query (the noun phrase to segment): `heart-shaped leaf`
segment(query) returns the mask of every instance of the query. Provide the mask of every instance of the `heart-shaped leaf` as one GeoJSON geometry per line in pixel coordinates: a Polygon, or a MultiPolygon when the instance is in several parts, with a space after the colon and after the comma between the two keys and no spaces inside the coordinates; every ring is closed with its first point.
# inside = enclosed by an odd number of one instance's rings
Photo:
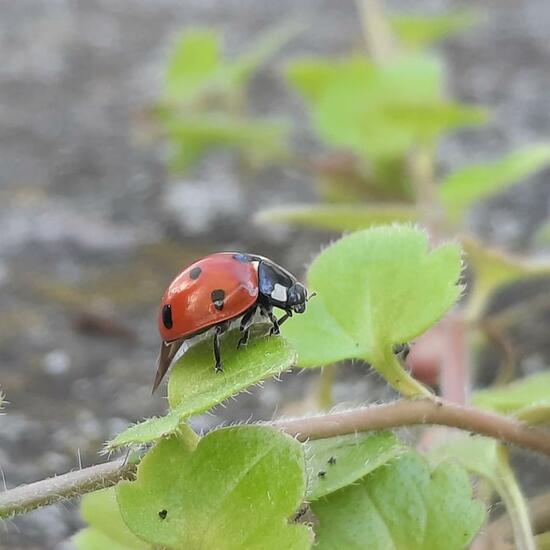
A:
{"type": "Polygon", "coordinates": [[[255,426],[241,426],[214,431],[202,438],[196,449],[192,451],[175,436],[162,441],[139,463],[137,481],[120,483],[117,487],[117,495],[122,517],[133,533],[154,545],[174,549],[202,548],[267,549],[288,548],[298,550],[310,548],[312,540],[311,532],[307,526],[288,523],[288,519],[298,508],[304,497],[306,486],[305,461],[302,446],[293,438],[271,428],[255,426]]]}
{"type": "Polygon", "coordinates": [[[354,550],[377,550],[389,548],[397,550],[461,550],[467,546],[482,524],[485,513],[481,504],[473,499],[469,479],[464,470],[456,464],[448,463],[441,464],[431,472],[423,457],[411,451],[366,476],[361,482],[347,487],[313,503],[312,509],[319,521],[316,531],[316,547],[321,550],[339,548],[354,550]]]}
{"type": "Polygon", "coordinates": [[[76,534],[73,540],[78,550],[98,550],[102,549],[123,550],[152,550],[151,546],[133,535],[121,518],[116,498],[115,487],[90,493],[84,496],[81,503],[81,516],[89,526],[76,534]]]}
{"type": "Polygon", "coordinates": [[[391,431],[367,434],[352,434],[311,441],[305,443],[306,449],[307,469],[309,478],[307,496],[308,500],[316,500],[333,492],[353,483],[397,456],[405,448],[391,431]]]}
{"type": "Polygon", "coordinates": [[[349,232],[368,228],[375,225],[389,224],[395,222],[406,222],[418,220],[419,213],[411,206],[397,204],[393,205],[365,206],[354,204],[352,205],[290,205],[283,207],[263,210],[254,219],[261,223],[267,223],[278,222],[342,232],[349,232]]]}
{"type": "Polygon", "coordinates": [[[172,409],[165,417],[152,418],[130,427],[107,444],[107,451],[125,445],[147,443],[168,435],[179,429],[187,418],[206,411],[250,386],[280,373],[293,367],[296,361],[296,352],[284,338],[258,335],[266,330],[265,324],[255,328],[247,348],[237,349],[237,343],[240,337],[239,331],[233,330],[222,336],[221,343],[224,372],[215,372],[211,338],[207,337],[190,348],[172,368],[169,383],[169,399],[172,409]]]}
{"type": "Polygon", "coordinates": [[[454,244],[445,244],[429,252],[426,234],[419,229],[407,226],[375,227],[344,237],[323,251],[312,264],[308,273],[308,288],[318,294],[309,304],[305,314],[293,317],[284,327],[283,332],[298,351],[300,367],[320,366],[349,358],[362,358],[371,364],[397,389],[406,394],[416,394],[424,391],[423,387],[407,375],[398,363],[393,353],[394,345],[411,341],[440,319],[459,297],[461,290],[457,284],[461,269],[460,248],[454,244]]]}

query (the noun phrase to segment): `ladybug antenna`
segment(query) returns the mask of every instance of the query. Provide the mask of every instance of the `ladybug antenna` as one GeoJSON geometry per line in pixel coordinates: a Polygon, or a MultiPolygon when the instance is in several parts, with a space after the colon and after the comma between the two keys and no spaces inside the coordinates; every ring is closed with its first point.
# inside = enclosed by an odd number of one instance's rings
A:
{"type": "Polygon", "coordinates": [[[184,340],[182,340],[169,343],[162,341],[157,361],[157,368],[152,390],[152,394],[154,393],[160,384],[169,368],[174,358],[182,344],[184,340]]]}
{"type": "Polygon", "coordinates": [[[312,298],[313,298],[318,295],[316,294],[318,293],[314,292],[308,295],[310,296],[307,296],[306,301],[308,301],[312,298]]]}

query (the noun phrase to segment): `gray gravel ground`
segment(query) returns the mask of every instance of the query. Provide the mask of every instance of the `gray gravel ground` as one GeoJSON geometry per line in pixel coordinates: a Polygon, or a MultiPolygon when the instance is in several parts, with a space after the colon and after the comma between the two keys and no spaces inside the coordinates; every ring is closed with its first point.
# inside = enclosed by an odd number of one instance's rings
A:
{"type": "MultiPolygon", "coordinates": [[[[289,112],[298,123],[299,147],[310,147],[299,102],[285,91],[276,69],[291,54],[339,54],[361,43],[360,31],[353,3],[334,0],[263,2],[252,0],[0,0],[0,383],[10,402],[0,422],[0,464],[8,488],[96,461],[101,444],[132,421],[164,410],[161,396],[149,397],[156,346],[155,307],[165,284],[186,260],[203,251],[229,247],[263,250],[299,273],[327,236],[253,227],[249,215],[263,205],[315,198],[312,184],[290,170],[270,169],[243,181],[228,154],[212,156],[187,179],[166,177],[160,150],[141,140],[135,128],[138,113],[157,95],[167,48],[178,29],[195,25],[215,25],[224,31],[228,52],[239,52],[266,28],[289,17],[304,22],[304,31],[251,83],[254,110],[277,115],[289,112]],[[109,338],[81,332],[82,312],[97,312],[132,330],[109,338]]],[[[493,157],[523,144],[550,139],[550,5],[546,0],[471,2],[486,13],[484,23],[447,43],[443,50],[450,67],[450,89],[455,96],[491,107],[495,115],[485,128],[460,132],[442,143],[439,160],[443,169],[493,157]]],[[[479,209],[471,226],[492,242],[526,251],[534,231],[548,216],[550,205],[548,170],[479,209]]],[[[0,547],[12,549],[70,548],[69,536],[80,526],[76,502],[44,509],[2,525],[0,547]]],[[[196,420],[196,427],[207,428],[225,420],[271,417],[273,411],[298,398],[315,382],[310,374],[295,373],[231,402],[228,407],[196,420]]],[[[525,370],[547,365],[550,353],[546,335],[550,316],[547,312],[517,332],[525,370]]],[[[335,391],[339,400],[360,401],[384,395],[377,380],[356,366],[342,369],[335,391]]],[[[532,457],[518,458],[528,492],[535,492],[548,472],[532,457]]],[[[462,2],[418,0],[399,4],[433,13],[462,6],[462,2]]]]}

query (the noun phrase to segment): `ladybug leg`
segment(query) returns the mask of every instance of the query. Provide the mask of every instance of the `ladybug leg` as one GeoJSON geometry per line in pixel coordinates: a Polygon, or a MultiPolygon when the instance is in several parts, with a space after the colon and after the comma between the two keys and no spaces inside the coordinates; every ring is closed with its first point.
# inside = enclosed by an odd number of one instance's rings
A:
{"type": "Polygon", "coordinates": [[[220,340],[219,338],[221,334],[225,331],[226,327],[222,325],[217,325],[214,329],[213,347],[215,360],[215,372],[223,372],[223,366],[221,360],[220,340]]]}
{"type": "Polygon", "coordinates": [[[293,316],[293,314],[291,310],[287,310],[285,314],[278,320],[278,324],[280,328],[281,323],[282,324],[291,317],[293,316]]]}
{"type": "Polygon", "coordinates": [[[279,325],[279,323],[276,317],[273,313],[271,307],[262,306],[261,309],[262,314],[268,317],[272,324],[272,326],[270,330],[270,335],[276,335],[280,334],[279,325]]]}
{"type": "Polygon", "coordinates": [[[252,307],[248,312],[244,314],[241,320],[240,327],[240,331],[244,333],[237,345],[237,349],[246,346],[248,343],[253,318],[256,312],[256,307],[252,307]]]}

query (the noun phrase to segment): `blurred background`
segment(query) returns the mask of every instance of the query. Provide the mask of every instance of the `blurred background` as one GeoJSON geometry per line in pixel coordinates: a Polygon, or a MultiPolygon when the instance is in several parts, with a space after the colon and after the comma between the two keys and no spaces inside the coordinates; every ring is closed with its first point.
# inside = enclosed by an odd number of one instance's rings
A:
{"type": "MultiPolygon", "coordinates": [[[[269,2],[253,0],[0,0],[0,386],[7,399],[0,421],[0,465],[6,488],[100,461],[101,445],[130,423],[165,410],[164,390],[150,396],[157,348],[156,307],[165,287],[180,269],[201,256],[218,250],[242,250],[265,254],[300,276],[322,245],[334,238],[343,223],[295,209],[263,211],[291,204],[379,203],[424,206],[412,190],[403,161],[422,136],[436,178],[470,164],[493,162],[518,149],[550,141],[550,4],[544,0],[472,1],[466,14],[463,1],[423,0],[386,2],[391,17],[372,25],[353,1],[314,0],[269,2]],[[413,73],[422,81],[435,77],[442,108],[409,123],[414,130],[394,141],[380,120],[372,123],[365,155],[337,113],[316,94],[328,81],[364,55],[382,65],[395,46],[376,34],[387,27],[393,29],[411,60],[429,56],[392,72],[402,95],[419,93],[413,73]],[[343,59],[331,72],[315,59],[343,59]],[[418,17],[438,18],[424,25],[418,17]]],[[[549,249],[550,171],[544,168],[548,151],[536,148],[535,160],[500,194],[473,206],[459,227],[509,252],[545,259],[549,249]]],[[[496,378],[503,347],[513,350],[514,376],[539,371],[550,361],[548,278],[530,279],[528,269],[495,294],[488,307],[497,312],[524,303],[529,315],[515,316],[493,341],[481,349],[475,383],[486,384],[496,378]]],[[[319,372],[292,372],[192,422],[195,428],[206,430],[224,421],[271,418],[277,411],[298,411],[316,400],[319,372]]],[[[80,526],[77,502],[39,510],[0,526],[0,548],[70,548],[69,536],[80,526]]],[[[392,394],[360,365],[348,365],[338,370],[331,389],[333,402],[370,402],[392,394]]],[[[520,477],[528,495],[540,490],[548,471],[530,456],[519,456],[520,477]]],[[[353,94],[333,95],[341,109],[354,100],[353,94]]],[[[398,123],[411,114],[397,110],[398,123]]]]}

